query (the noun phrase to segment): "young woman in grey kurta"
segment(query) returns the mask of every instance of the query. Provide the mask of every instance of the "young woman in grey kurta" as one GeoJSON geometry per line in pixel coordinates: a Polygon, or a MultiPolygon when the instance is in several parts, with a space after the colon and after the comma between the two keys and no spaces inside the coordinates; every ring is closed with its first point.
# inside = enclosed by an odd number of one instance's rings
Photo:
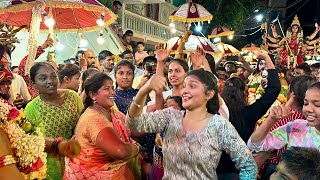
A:
{"type": "MultiPolygon", "coordinates": [[[[214,113],[218,111],[218,106],[213,109],[206,103],[218,103],[217,99],[214,101],[217,92],[216,84],[212,85],[213,81],[210,73],[202,70],[196,70],[189,73],[185,81],[186,86],[183,91],[182,96],[184,100],[183,105],[186,109],[186,113],[170,108],[154,112],[146,113],[141,114],[141,110],[139,110],[139,104],[142,104],[148,91],[161,88],[162,78],[156,75],[147,83],[145,87],[140,90],[130,108],[127,117],[126,125],[131,129],[136,131],[157,133],[163,130],[166,132],[163,140],[164,168],[165,173],[163,179],[217,179],[216,170],[222,151],[227,152],[236,163],[236,167],[240,170],[240,178],[247,180],[256,179],[257,171],[255,162],[249,150],[233,126],[225,119],[221,116],[214,113]],[[195,105],[200,103],[195,101],[203,101],[204,105],[204,113],[208,114],[207,118],[207,123],[205,127],[198,131],[192,131],[186,130],[187,116],[196,108],[195,105]],[[194,90],[200,91],[197,87],[188,89],[188,83],[193,83],[197,86],[201,86],[200,81],[205,87],[205,94],[210,91],[214,92],[214,96],[208,96],[211,100],[206,100],[194,90]]],[[[198,122],[206,120],[201,118],[202,114],[197,114],[199,118],[198,122]]]]}

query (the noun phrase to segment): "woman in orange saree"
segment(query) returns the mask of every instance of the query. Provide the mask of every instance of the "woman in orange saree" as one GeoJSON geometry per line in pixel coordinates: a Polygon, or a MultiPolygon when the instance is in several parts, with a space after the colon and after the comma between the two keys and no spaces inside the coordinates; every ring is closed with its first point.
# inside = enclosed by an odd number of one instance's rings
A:
{"type": "Polygon", "coordinates": [[[136,144],[130,137],[130,133],[125,126],[125,116],[120,112],[112,108],[114,101],[115,92],[113,88],[113,84],[111,78],[104,73],[98,73],[85,82],[85,90],[87,97],[84,103],[86,108],[76,126],[74,138],[80,143],[81,149],[80,155],[73,159],[66,158],[66,168],[64,176],[64,179],[105,179],[130,180],[134,178],[128,166],[128,161],[140,153],[140,145],[136,144]]]}

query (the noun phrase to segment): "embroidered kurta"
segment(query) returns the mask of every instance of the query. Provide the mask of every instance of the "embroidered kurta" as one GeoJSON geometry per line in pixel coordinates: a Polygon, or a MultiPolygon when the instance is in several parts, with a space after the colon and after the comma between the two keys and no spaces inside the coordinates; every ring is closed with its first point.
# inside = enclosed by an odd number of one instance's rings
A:
{"type": "Polygon", "coordinates": [[[207,127],[200,132],[184,132],[182,124],[184,111],[179,111],[172,108],[162,110],[143,114],[138,117],[133,118],[127,117],[126,125],[133,130],[141,132],[147,132],[158,133],[165,129],[166,133],[163,139],[163,144],[162,148],[164,157],[164,171],[165,173],[163,179],[212,179],[216,180],[217,178],[216,170],[222,151],[226,151],[236,163],[236,167],[240,170],[240,179],[252,180],[256,179],[257,169],[255,162],[249,150],[231,123],[219,115],[214,115],[207,127]]]}
{"type": "MultiPolygon", "coordinates": [[[[26,105],[26,116],[30,121],[41,129],[45,136],[53,138],[62,137],[69,139],[72,137],[74,129],[77,123],[81,113],[83,109],[83,104],[79,95],[75,92],[71,90],[67,90],[68,92],[66,93],[64,102],[61,106],[56,106],[48,104],[42,101],[39,96],[26,105]]],[[[64,165],[64,163],[61,159],[54,158],[52,154],[48,154],[47,162],[48,172],[47,170],[48,179],[54,179],[54,180],[62,178],[61,165],[64,165]]]]}

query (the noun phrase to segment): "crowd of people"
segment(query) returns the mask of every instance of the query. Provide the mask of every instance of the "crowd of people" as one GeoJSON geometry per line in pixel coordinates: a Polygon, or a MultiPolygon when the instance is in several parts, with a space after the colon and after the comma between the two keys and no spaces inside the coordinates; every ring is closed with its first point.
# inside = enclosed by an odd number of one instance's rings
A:
{"type": "MultiPolygon", "coordinates": [[[[280,60],[267,52],[259,51],[255,53],[256,66],[251,65],[240,55],[238,61],[229,61],[223,58],[216,62],[210,54],[206,54],[201,48],[185,56],[183,50],[173,55],[162,43],[156,46],[156,53],[145,51],[143,42],[131,43],[132,30],[123,34],[123,41],[127,48],[121,55],[121,60],[116,61],[114,54],[107,50],[103,50],[97,55],[90,49],[78,52],[73,63],[57,64],[53,61],[33,63],[30,72],[26,72],[27,56],[16,66],[11,67],[10,61],[12,49],[5,45],[0,44],[0,175],[1,179],[66,179],[70,180],[81,179],[148,179],[152,180],[169,179],[242,179],[246,180],[263,179],[307,179],[313,180],[320,179],[320,63],[309,65],[302,62],[295,68],[283,67],[280,60]]],[[[49,37],[38,49],[37,58],[47,48],[52,46],[53,40],[49,37]]],[[[183,46],[191,33],[186,31],[178,48],[183,46]]]]}

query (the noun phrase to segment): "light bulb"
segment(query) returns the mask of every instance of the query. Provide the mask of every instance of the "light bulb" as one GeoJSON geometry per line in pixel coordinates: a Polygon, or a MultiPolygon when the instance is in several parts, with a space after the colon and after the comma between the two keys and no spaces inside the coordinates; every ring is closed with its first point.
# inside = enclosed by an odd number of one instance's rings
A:
{"type": "Polygon", "coordinates": [[[259,22],[263,20],[263,15],[261,14],[259,14],[255,16],[255,19],[259,22]]]}
{"type": "Polygon", "coordinates": [[[103,27],[105,23],[100,17],[99,19],[97,19],[96,23],[101,27],[103,27]]]}
{"type": "Polygon", "coordinates": [[[55,47],[58,51],[62,51],[64,49],[64,45],[59,42],[57,42],[55,46],[55,47]]]}
{"type": "Polygon", "coordinates": [[[172,33],[176,33],[177,30],[174,28],[172,29],[171,30],[172,33]]]}
{"type": "Polygon", "coordinates": [[[99,36],[97,39],[97,43],[101,45],[104,44],[105,40],[102,36],[99,36]]]}
{"type": "Polygon", "coordinates": [[[234,36],[233,35],[229,35],[228,38],[230,40],[232,40],[234,36]]]}
{"type": "Polygon", "coordinates": [[[175,26],[175,25],[172,21],[169,25],[169,27],[174,28],[175,26]]]}
{"type": "Polygon", "coordinates": [[[83,39],[79,41],[79,47],[86,47],[88,45],[88,41],[84,39],[83,39]]]}
{"type": "Polygon", "coordinates": [[[216,37],[214,40],[215,43],[217,43],[221,41],[221,38],[220,37],[216,37]]]}
{"type": "Polygon", "coordinates": [[[45,22],[44,22],[47,27],[53,27],[55,23],[54,19],[53,18],[49,18],[47,15],[45,18],[45,22]]]}
{"type": "Polygon", "coordinates": [[[202,30],[202,26],[201,25],[197,25],[199,26],[196,26],[196,31],[200,32],[202,30]]]}

